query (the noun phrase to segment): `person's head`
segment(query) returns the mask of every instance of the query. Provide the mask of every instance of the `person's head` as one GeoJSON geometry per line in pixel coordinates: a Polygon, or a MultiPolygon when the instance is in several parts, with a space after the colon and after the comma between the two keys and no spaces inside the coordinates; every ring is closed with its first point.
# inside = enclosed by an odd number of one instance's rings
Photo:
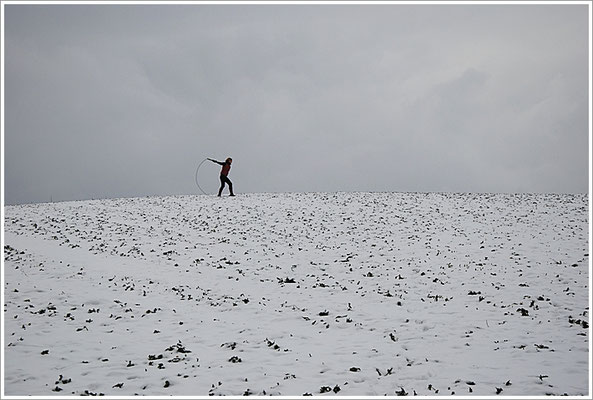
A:
{"type": "Polygon", "coordinates": [[[232,162],[232,158],[228,157],[226,160],[226,163],[231,164],[232,162]]]}

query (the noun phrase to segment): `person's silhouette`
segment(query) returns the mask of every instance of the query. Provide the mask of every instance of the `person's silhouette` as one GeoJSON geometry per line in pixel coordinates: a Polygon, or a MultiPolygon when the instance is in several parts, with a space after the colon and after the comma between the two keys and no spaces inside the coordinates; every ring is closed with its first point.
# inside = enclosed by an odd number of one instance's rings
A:
{"type": "Polygon", "coordinates": [[[225,162],[221,162],[210,158],[207,159],[222,166],[220,173],[220,177],[221,185],[218,192],[218,196],[221,196],[223,190],[226,184],[230,185],[229,186],[230,196],[235,196],[233,192],[233,187],[232,183],[228,177],[230,170],[232,162],[232,158],[228,157],[225,162]]]}

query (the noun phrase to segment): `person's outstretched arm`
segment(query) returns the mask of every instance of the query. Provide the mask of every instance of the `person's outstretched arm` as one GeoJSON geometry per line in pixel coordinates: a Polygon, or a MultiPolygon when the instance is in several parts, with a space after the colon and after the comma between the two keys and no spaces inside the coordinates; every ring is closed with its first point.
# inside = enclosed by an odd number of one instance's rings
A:
{"type": "Polygon", "coordinates": [[[220,165],[224,165],[226,163],[218,161],[210,158],[207,159],[209,160],[220,165]]]}

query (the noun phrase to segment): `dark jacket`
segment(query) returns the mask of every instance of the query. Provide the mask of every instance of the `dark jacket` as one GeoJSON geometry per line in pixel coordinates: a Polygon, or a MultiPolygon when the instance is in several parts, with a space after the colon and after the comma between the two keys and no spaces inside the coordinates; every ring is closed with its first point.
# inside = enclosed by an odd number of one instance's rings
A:
{"type": "Polygon", "coordinates": [[[218,164],[222,166],[222,168],[220,174],[222,176],[228,176],[229,170],[230,172],[231,165],[225,161],[226,162],[215,161],[217,160],[211,160],[218,164]]]}

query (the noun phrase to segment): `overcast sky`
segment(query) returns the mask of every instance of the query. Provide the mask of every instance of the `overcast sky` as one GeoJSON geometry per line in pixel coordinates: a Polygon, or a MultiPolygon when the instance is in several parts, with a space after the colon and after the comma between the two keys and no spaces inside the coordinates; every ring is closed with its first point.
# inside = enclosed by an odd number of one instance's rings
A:
{"type": "MultiPolygon", "coordinates": [[[[4,5],[4,18],[4,191],[6,204],[100,198],[200,193],[194,179],[197,165],[206,157],[234,160],[230,175],[237,192],[363,191],[557,192],[584,193],[588,191],[589,142],[588,121],[588,9],[586,5],[229,5],[4,5]]],[[[199,169],[199,183],[209,194],[217,191],[219,166],[207,162],[199,169]]]]}

